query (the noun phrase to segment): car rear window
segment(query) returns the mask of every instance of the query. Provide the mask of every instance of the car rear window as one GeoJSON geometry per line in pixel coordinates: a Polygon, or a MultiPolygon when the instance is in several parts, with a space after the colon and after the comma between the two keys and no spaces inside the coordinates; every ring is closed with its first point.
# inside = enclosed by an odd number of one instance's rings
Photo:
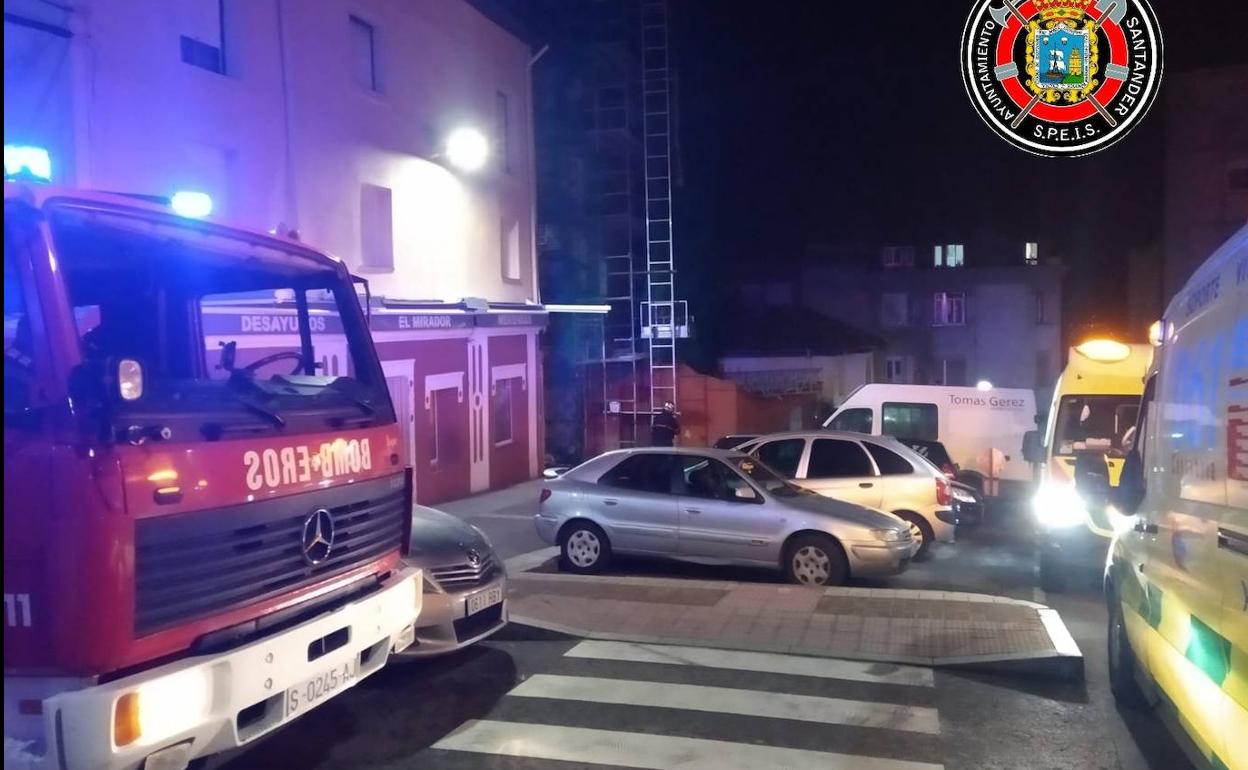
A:
{"type": "Polygon", "coordinates": [[[897,453],[889,449],[869,442],[864,442],[867,450],[875,461],[881,475],[904,475],[913,473],[915,469],[909,461],[897,453]]]}

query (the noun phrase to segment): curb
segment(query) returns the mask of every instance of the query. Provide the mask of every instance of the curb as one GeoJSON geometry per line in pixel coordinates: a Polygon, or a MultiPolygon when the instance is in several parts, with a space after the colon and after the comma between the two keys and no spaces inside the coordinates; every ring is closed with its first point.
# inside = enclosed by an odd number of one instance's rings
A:
{"type": "MultiPolygon", "coordinates": [[[[849,652],[832,652],[824,649],[739,642],[729,644],[709,639],[600,632],[551,622],[512,613],[509,622],[586,639],[660,645],[677,645],[715,649],[797,655],[811,657],[918,666],[1031,678],[1058,679],[1073,682],[1084,682],[1083,657],[1076,646],[1074,654],[996,655],[933,658],[918,656],[886,656],[849,652]]],[[[1058,617],[1061,630],[1070,636],[1058,617]]]]}

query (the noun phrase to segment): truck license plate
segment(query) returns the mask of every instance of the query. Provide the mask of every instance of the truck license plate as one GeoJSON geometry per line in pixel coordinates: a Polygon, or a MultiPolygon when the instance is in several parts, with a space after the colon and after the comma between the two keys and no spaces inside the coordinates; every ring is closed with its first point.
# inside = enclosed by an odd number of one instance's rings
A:
{"type": "Polygon", "coordinates": [[[300,712],[305,711],[339,691],[353,684],[356,676],[356,661],[352,659],[286,690],[286,717],[290,717],[300,712]]]}
{"type": "Polygon", "coordinates": [[[466,615],[470,616],[487,608],[499,603],[503,601],[502,590],[502,586],[493,586],[487,590],[472,596],[467,599],[466,615]]]}

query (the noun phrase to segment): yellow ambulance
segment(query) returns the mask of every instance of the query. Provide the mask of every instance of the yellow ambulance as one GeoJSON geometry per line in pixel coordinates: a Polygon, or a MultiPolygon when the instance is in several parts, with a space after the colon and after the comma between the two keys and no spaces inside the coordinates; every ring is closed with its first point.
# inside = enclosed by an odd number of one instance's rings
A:
{"type": "Polygon", "coordinates": [[[1248,770],[1248,227],[1244,227],[1200,268],[1170,304],[1162,321],[1161,343],[1147,377],[1134,439],[1125,459],[1115,505],[1130,517],[1130,526],[1120,528],[1111,547],[1105,583],[1109,611],[1108,644],[1111,686],[1120,702],[1166,704],[1212,767],[1248,770]]]}
{"type": "Polygon", "coordinates": [[[1110,539],[1121,522],[1107,503],[1108,492],[1117,486],[1127,445],[1134,431],[1146,373],[1154,350],[1150,344],[1129,345],[1109,338],[1092,338],[1069,350],[1068,364],[1056,384],[1041,448],[1023,453],[1039,466],[1039,484],[1031,505],[1037,525],[1040,585],[1047,591],[1061,590],[1071,574],[1097,578],[1103,569],[1110,539]],[[1098,483],[1084,483],[1093,476],[1098,483]],[[1084,469],[1077,480],[1076,469],[1084,469]]]}

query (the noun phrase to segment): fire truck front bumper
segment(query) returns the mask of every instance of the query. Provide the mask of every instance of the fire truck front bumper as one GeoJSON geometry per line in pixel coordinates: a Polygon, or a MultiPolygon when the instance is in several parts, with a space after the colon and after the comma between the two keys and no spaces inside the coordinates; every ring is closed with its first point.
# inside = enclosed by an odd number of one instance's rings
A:
{"type": "MultiPolygon", "coordinates": [[[[47,748],[34,754],[30,745],[14,767],[127,770],[140,767],[179,770],[194,759],[244,746],[341,693],[384,666],[392,652],[404,650],[414,639],[414,630],[422,605],[422,571],[411,567],[392,575],[381,590],[296,626],[226,652],[183,659],[126,678],[51,696],[42,703],[47,748]]],[[[10,741],[6,738],[5,768],[10,767],[10,741]]]]}

